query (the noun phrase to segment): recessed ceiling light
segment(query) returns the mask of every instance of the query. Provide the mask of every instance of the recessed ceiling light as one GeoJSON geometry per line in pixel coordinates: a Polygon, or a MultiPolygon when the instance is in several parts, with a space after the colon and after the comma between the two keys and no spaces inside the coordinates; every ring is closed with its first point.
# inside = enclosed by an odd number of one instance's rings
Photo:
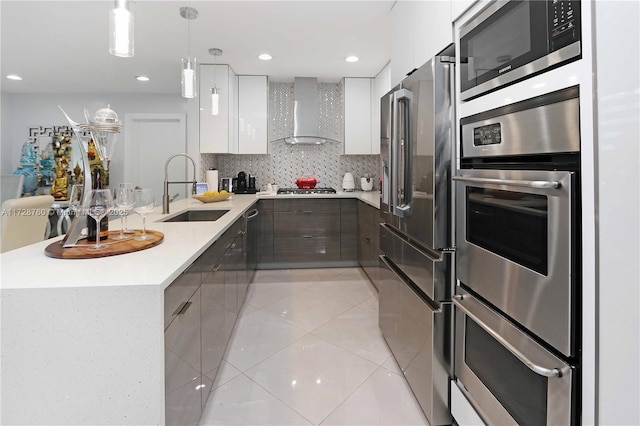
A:
{"type": "Polygon", "coordinates": [[[267,53],[263,53],[258,56],[258,58],[264,61],[267,61],[272,59],[272,57],[271,55],[267,53]]]}
{"type": "Polygon", "coordinates": [[[349,56],[345,58],[346,61],[351,63],[356,62],[360,59],[356,56],[349,56]]]}
{"type": "Polygon", "coordinates": [[[138,76],[135,76],[136,80],[144,82],[149,81],[150,79],[149,77],[142,75],[138,76]]]}
{"type": "Polygon", "coordinates": [[[12,75],[8,75],[5,77],[11,80],[22,80],[22,78],[21,77],[17,75],[11,74],[12,75]]]}

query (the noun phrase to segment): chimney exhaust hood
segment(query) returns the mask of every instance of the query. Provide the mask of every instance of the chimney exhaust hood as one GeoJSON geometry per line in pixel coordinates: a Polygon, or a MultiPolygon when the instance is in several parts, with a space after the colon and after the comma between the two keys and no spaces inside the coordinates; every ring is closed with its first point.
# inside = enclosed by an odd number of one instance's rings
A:
{"type": "Polygon", "coordinates": [[[318,87],[317,78],[309,77],[295,77],[294,82],[294,131],[293,136],[282,139],[288,144],[319,145],[329,142],[339,142],[332,139],[319,136],[319,117],[318,94],[318,87]]]}

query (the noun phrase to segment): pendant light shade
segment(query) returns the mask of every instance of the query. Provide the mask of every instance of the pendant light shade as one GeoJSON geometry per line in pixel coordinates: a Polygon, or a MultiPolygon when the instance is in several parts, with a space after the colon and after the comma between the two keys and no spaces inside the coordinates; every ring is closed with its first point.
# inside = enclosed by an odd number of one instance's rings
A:
{"type": "Polygon", "coordinates": [[[211,89],[210,110],[210,114],[214,116],[219,115],[219,90],[216,83],[217,77],[217,57],[222,55],[223,51],[218,48],[212,48],[208,50],[210,55],[214,56],[214,81],[213,86],[211,89]]]}
{"type": "Polygon", "coordinates": [[[214,88],[211,89],[211,94],[210,109],[211,115],[215,115],[214,116],[219,114],[219,96],[218,89],[214,87],[214,88]]]}
{"type": "Polygon", "coordinates": [[[182,97],[187,98],[196,98],[198,89],[197,82],[197,68],[196,66],[197,62],[196,58],[190,57],[190,22],[198,17],[198,12],[196,9],[189,7],[180,7],[180,15],[184,18],[188,20],[188,32],[187,53],[187,57],[182,59],[182,71],[181,75],[182,89],[182,97]]]}
{"type": "Polygon", "coordinates": [[[193,98],[197,97],[197,93],[196,88],[197,88],[196,71],[196,58],[183,58],[182,61],[182,96],[185,98],[193,98]]]}
{"type": "Polygon", "coordinates": [[[115,0],[114,7],[109,14],[109,53],[115,56],[122,57],[134,57],[134,17],[129,8],[128,0],[115,0]]]}

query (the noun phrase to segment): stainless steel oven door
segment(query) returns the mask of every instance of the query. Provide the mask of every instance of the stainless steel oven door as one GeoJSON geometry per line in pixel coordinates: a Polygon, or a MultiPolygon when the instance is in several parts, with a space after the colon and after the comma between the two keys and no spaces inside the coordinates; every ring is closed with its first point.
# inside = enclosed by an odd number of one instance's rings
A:
{"type": "Polygon", "coordinates": [[[578,375],[574,368],[543,348],[504,318],[469,294],[464,294],[454,298],[455,332],[455,369],[456,383],[485,422],[491,425],[571,425],[579,423],[575,401],[578,391],[576,383],[578,375]]]}
{"type": "Polygon", "coordinates": [[[574,173],[565,171],[480,170],[464,169],[455,177],[457,204],[456,220],[457,234],[456,275],[462,284],[492,304],[512,319],[567,356],[575,356],[575,317],[576,301],[574,295],[574,249],[573,244],[574,210],[572,199],[574,188],[574,173]]]}

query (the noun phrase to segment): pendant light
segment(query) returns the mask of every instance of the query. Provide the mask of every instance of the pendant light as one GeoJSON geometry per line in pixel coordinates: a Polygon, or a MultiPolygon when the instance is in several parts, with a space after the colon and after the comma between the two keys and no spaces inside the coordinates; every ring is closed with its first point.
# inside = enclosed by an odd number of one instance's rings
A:
{"type": "Polygon", "coordinates": [[[193,98],[197,97],[196,68],[196,58],[190,58],[190,22],[198,17],[198,12],[196,9],[189,7],[180,7],[180,16],[188,20],[188,34],[187,53],[187,57],[182,59],[182,96],[185,98],[193,98]]]}
{"type": "Polygon", "coordinates": [[[115,0],[114,7],[109,14],[109,53],[115,56],[122,57],[134,57],[134,17],[129,8],[129,2],[126,0],[115,0]]]}
{"type": "Polygon", "coordinates": [[[216,85],[217,69],[216,67],[217,63],[217,57],[222,55],[223,51],[217,48],[212,48],[208,50],[210,55],[214,56],[214,84],[211,89],[210,110],[210,114],[215,116],[219,114],[219,90],[216,85]]]}

